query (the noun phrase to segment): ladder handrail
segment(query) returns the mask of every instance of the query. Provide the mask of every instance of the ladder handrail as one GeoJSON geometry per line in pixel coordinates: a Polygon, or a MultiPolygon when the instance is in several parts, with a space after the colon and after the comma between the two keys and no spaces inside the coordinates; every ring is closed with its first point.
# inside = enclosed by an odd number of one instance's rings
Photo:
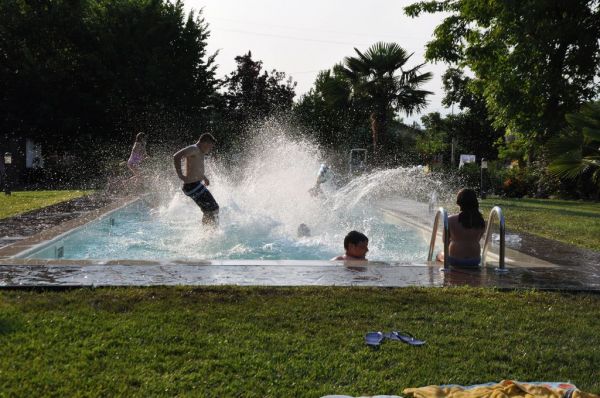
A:
{"type": "Polygon", "coordinates": [[[444,270],[448,269],[448,257],[449,239],[450,235],[449,233],[448,214],[444,207],[440,207],[436,212],[433,227],[428,256],[428,261],[432,261],[433,256],[433,252],[435,248],[435,244],[437,236],[437,232],[440,214],[443,218],[443,225],[444,231],[443,235],[444,251],[444,270]]]}
{"type": "Polygon", "coordinates": [[[486,227],[484,244],[482,254],[482,265],[485,266],[486,262],[486,257],[491,234],[490,232],[494,214],[496,214],[498,218],[499,224],[500,239],[499,262],[499,266],[498,271],[505,271],[505,221],[502,210],[499,206],[494,206],[491,210],[486,227]]]}

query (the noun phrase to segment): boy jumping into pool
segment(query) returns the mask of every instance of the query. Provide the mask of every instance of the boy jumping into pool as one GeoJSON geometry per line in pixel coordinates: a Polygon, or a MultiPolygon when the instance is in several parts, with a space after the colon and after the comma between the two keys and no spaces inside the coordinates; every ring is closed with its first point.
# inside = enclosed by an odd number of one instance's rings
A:
{"type": "Polygon", "coordinates": [[[343,260],[344,261],[362,260],[366,260],[366,254],[368,251],[368,240],[367,236],[359,232],[355,231],[350,231],[346,236],[344,240],[344,244],[345,254],[331,259],[331,261],[343,260]]]}
{"type": "Polygon", "coordinates": [[[194,200],[201,209],[203,213],[202,223],[215,225],[217,221],[219,206],[207,188],[210,183],[205,174],[204,159],[205,155],[209,153],[217,142],[215,138],[209,133],[204,133],[200,137],[197,143],[184,148],[173,155],[175,169],[179,178],[184,182],[182,189],[185,194],[194,200]],[[182,167],[181,162],[185,158],[185,173],[182,172],[182,167]]]}

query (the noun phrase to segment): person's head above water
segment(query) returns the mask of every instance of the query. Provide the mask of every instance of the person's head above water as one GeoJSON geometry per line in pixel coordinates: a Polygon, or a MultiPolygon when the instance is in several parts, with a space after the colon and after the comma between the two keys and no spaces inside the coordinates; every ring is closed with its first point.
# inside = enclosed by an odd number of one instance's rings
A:
{"type": "Polygon", "coordinates": [[[297,233],[298,237],[309,237],[311,233],[309,228],[306,224],[302,223],[298,226],[297,233]]]}
{"type": "Polygon", "coordinates": [[[466,228],[485,228],[485,222],[479,210],[479,205],[476,193],[471,189],[465,188],[458,191],[456,204],[460,207],[461,213],[459,214],[458,221],[466,228]]]}
{"type": "Polygon", "coordinates": [[[205,153],[209,153],[217,142],[217,141],[213,135],[209,133],[203,133],[199,138],[197,145],[200,149],[201,151],[205,153]]]}
{"type": "Polygon", "coordinates": [[[358,259],[365,259],[366,253],[369,251],[368,246],[368,240],[367,236],[357,231],[350,231],[346,236],[344,240],[344,248],[346,252],[346,255],[358,259]]]}

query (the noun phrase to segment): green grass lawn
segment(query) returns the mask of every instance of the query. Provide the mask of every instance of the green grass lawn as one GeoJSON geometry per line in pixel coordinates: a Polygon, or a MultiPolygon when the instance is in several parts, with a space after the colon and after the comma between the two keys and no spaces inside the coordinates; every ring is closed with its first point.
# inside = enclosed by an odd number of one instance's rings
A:
{"type": "Polygon", "coordinates": [[[511,379],[526,381],[571,381],[584,391],[600,393],[600,296],[529,291],[507,292],[470,288],[341,288],[160,287],[154,288],[106,288],[63,291],[0,291],[0,396],[142,396],[249,397],[317,397],[331,393],[352,395],[401,394],[404,388],[447,383],[470,384],[511,379]],[[367,331],[407,330],[428,343],[421,348],[399,342],[387,341],[377,350],[365,346],[363,338],[367,331]]]}
{"type": "Polygon", "coordinates": [[[482,201],[481,207],[487,222],[490,208],[498,204],[502,209],[505,216],[507,229],[517,232],[525,232],[564,242],[585,248],[600,251],[600,203],[575,201],[532,199],[503,199],[493,198],[482,201]]]}
{"type": "Polygon", "coordinates": [[[0,192],[0,219],[9,217],[65,201],[92,193],[94,191],[84,190],[63,190],[59,191],[24,191],[12,192],[12,195],[5,195],[0,192]]]}

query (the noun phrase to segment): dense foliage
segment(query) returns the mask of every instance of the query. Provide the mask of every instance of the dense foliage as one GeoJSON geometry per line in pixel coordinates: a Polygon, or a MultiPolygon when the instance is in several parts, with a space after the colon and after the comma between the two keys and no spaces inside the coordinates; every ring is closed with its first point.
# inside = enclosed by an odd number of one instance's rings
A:
{"type": "Polygon", "coordinates": [[[444,78],[446,93],[445,105],[456,104],[469,110],[460,114],[457,123],[462,124],[451,130],[470,133],[459,142],[471,141],[469,146],[478,148],[480,156],[495,158],[494,151],[499,150],[498,156],[502,161],[491,173],[497,176],[504,176],[499,184],[500,192],[509,196],[545,196],[553,194],[581,197],[598,197],[598,189],[588,189],[594,174],[583,170],[592,170],[590,149],[581,143],[585,136],[576,132],[566,116],[578,111],[582,105],[598,97],[600,69],[600,2],[593,0],[548,2],[543,0],[531,0],[515,2],[474,0],[447,0],[443,1],[420,1],[405,8],[407,15],[416,17],[424,13],[448,12],[444,20],[435,30],[433,39],[426,46],[426,60],[442,61],[456,67],[449,69],[444,78]],[[579,163],[578,182],[564,177],[573,177],[573,166],[568,173],[565,167],[566,157],[553,150],[559,137],[569,135],[564,131],[571,131],[575,144],[568,147],[571,165],[579,163]],[[562,166],[561,171],[554,166],[548,172],[547,167],[557,156],[561,157],[562,166]],[[475,75],[471,78],[465,78],[460,69],[469,70],[475,75]],[[505,164],[514,166],[513,170],[504,169],[505,164]],[[585,168],[581,166],[584,159],[589,162],[585,168]]]}
{"type": "Polygon", "coordinates": [[[283,72],[272,70],[270,73],[262,69],[262,61],[252,59],[251,51],[235,58],[238,67],[226,77],[223,82],[224,93],[222,98],[219,119],[217,128],[228,150],[247,135],[248,130],[253,124],[271,116],[290,111],[293,105],[296,83],[283,72]]]}
{"type": "Polygon", "coordinates": [[[202,18],[192,13],[186,17],[182,2],[171,3],[158,0],[100,0],[48,1],[8,0],[0,2],[0,129],[11,135],[24,135],[41,140],[51,150],[72,149],[78,145],[85,151],[90,144],[102,145],[118,142],[130,142],[136,130],[164,130],[160,135],[168,139],[179,133],[179,129],[166,129],[170,122],[177,120],[191,126],[205,122],[201,109],[210,102],[216,91],[214,73],[214,57],[206,55],[207,26],[202,18]]]}
{"type": "Polygon", "coordinates": [[[443,168],[456,167],[450,154],[466,153],[494,161],[486,173],[493,191],[510,196],[546,196],[554,194],[581,197],[599,197],[596,138],[588,123],[598,123],[589,103],[597,100],[600,77],[600,1],[592,0],[574,2],[454,0],[420,1],[404,9],[413,18],[425,13],[447,12],[426,49],[426,61],[442,61],[451,65],[442,77],[445,95],[442,104],[453,109],[450,115],[431,113],[421,117],[421,125],[405,125],[399,115],[422,112],[431,93],[421,87],[433,77],[421,60],[415,60],[397,43],[378,42],[364,51],[357,49],[331,68],[319,73],[312,88],[294,103],[296,83],[282,71],[266,71],[250,51],[235,58],[238,68],[222,79],[216,78],[216,55],[205,51],[211,32],[201,13],[185,13],[182,0],[5,0],[0,3],[0,134],[3,141],[26,136],[42,144],[45,166],[41,179],[57,181],[69,171],[75,180],[99,175],[126,159],[136,132],[143,131],[149,135],[149,153],[160,147],[169,152],[196,139],[200,132],[210,131],[217,135],[222,153],[238,152],[257,124],[271,117],[289,116],[308,137],[342,160],[351,148],[367,148],[376,166],[406,164],[435,164],[443,168]]]}
{"type": "Polygon", "coordinates": [[[565,114],[574,111],[584,102],[594,97],[598,89],[597,77],[600,69],[600,6],[597,0],[548,2],[544,0],[533,0],[512,2],[475,0],[453,0],[449,1],[428,1],[416,3],[405,9],[408,15],[415,16],[428,12],[447,12],[451,14],[436,28],[433,40],[427,44],[426,59],[442,61],[470,68],[475,74],[478,83],[470,86],[484,97],[495,127],[524,134],[531,146],[544,143],[565,126],[565,114]]]}
{"type": "Polygon", "coordinates": [[[127,156],[136,133],[143,130],[149,137],[149,151],[171,150],[194,141],[203,130],[216,132],[226,151],[251,121],[292,107],[295,83],[282,72],[261,72],[262,62],[252,60],[250,53],[236,58],[239,68],[223,81],[215,77],[215,54],[207,55],[206,47],[210,32],[201,13],[186,13],[182,1],[154,0],[64,0],[50,1],[9,0],[0,2],[0,127],[3,142],[24,136],[42,144],[45,162],[42,179],[79,181],[116,168],[127,156]]]}

